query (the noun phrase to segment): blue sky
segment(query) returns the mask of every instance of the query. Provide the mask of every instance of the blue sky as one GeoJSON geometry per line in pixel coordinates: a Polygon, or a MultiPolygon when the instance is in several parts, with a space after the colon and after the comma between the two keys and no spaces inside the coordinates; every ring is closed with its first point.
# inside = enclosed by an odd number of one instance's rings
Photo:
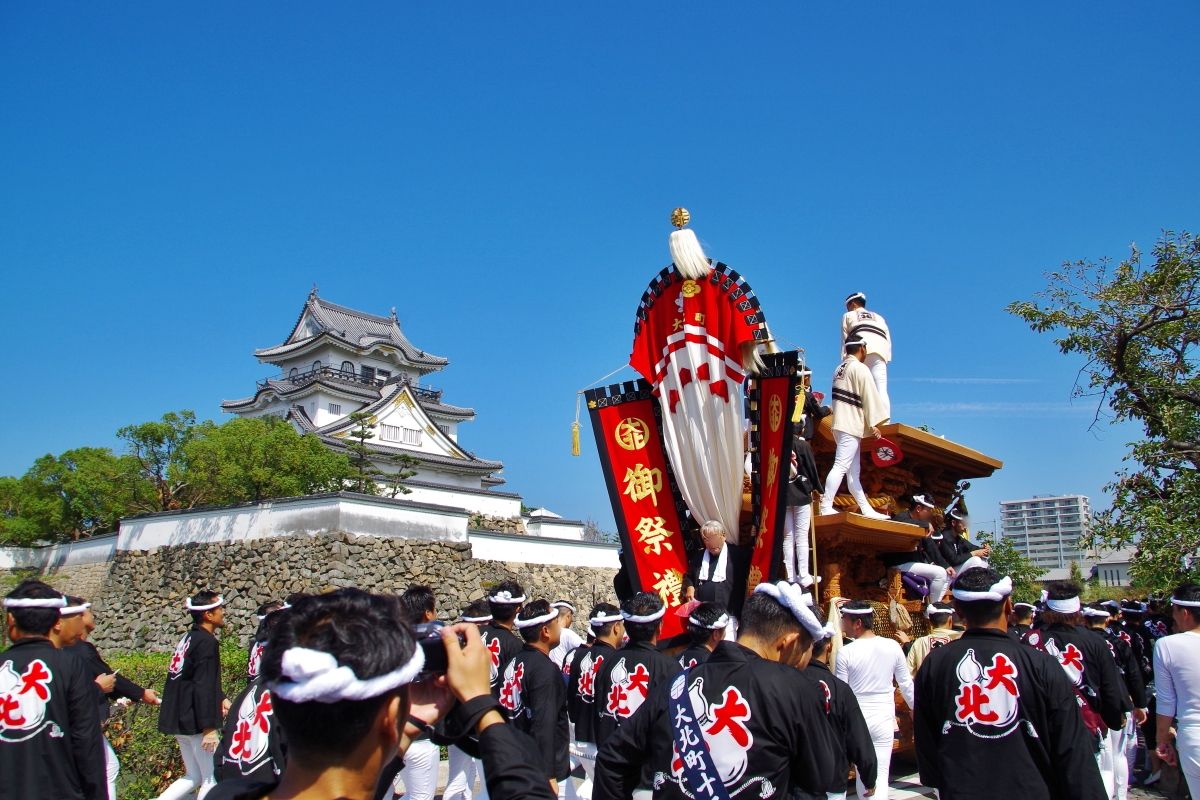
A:
{"type": "Polygon", "coordinates": [[[568,456],[575,392],[625,362],[637,299],[667,257],[670,209],[686,204],[710,253],[747,275],[779,340],[806,348],[821,387],[836,364],[841,298],[860,288],[890,321],[898,347],[891,374],[895,415],[1003,459],[1007,466],[968,497],[978,524],[993,519],[997,502],[1043,492],[1100,495],[1136,430],[1089,427],[1095,405],[1070,398],[1077,365],[1002,310],[1007,301],[1031,296],[1063,259],[1123,257],[1132,241],[1149,250],[1161,229],[1197,229],[1197,6],[1193,3],[821,4],[565,4],[289,4],[9,3],[0,8],[0,260],[8,390],[0,394],[0,475],[20,473],[39,455],[85,444],[112,445],[116,428],[184,407],[220,419],[220,400],[247,395],[271,370],[250,353],[285,338],[313,282],[332,301],[383,314],[394,304],[412,341],[452,361],[431,383],[479,414],[460,436],[465,447],[506,463],[507,487],[566,516],[612,522],[588,430],[582,459],[568,456]]]}

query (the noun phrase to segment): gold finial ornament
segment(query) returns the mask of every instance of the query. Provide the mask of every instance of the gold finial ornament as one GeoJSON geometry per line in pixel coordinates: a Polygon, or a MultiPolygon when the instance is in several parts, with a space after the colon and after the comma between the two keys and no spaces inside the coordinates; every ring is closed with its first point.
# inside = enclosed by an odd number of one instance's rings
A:
{"type": "Polygon", "coordinates": [[[686,208],[678,207],[673,210],[671,217],[672,225],[676,228],[681,229],[687,226],[690,221],[690,213],[686,208]]]}

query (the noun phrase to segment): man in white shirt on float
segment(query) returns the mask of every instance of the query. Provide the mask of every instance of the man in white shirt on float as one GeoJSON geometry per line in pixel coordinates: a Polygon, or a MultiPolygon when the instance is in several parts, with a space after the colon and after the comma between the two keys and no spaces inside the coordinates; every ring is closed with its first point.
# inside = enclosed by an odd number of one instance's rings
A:
{"type": "Polygon", "coordinates": [[[845,345],[845,358],[834,373],[832,392],[833,407],[832,428],[836,446],[833,465],[828,473],[821,498],[820,515],[834,514],[834,500],[844,476],[849,491],[858,504],[860,514],[873,519],[888,519],[887,515],[876,511],[872,508],[859,479],[861,464],[861,440],[869,435],[878,439],[881,435],[878,426],[888,421],[888,413],[880,398],[871,374],[864,365],[866,345],[863,339],[849,339],[845,345]]]}
{"type": "Polygon", "coordinates": [[[1178,763],[1185,777],[1192,797],[1200,799],[1200,584],[1183,584],[1172,595],[1172,616],[1177,633],[1160,639],[1154,644],[1153,661],[1156,695],[1157,755],[1170,765],[1178,763]],[[1174,744],[1170,741],[1169,731],[1174,720],[1177,732],[1174,744]]]}
{"type": "MultiPolygon", "coordinates": [[[[861,708],[874,744],[878,763],[877,778],[872,797],[876,800],[888,800],[890,765],[896,722],[893,680],[909,707],[913,708],[914,684],[901,646],[893,639],[877,636],[873,630],[873,608],[865,601],[850,601],[840,607],[842,632],[855,640],[842,648],[836,657],[835,676],[849,684],[861,708]]],[[[868,789],[856,778],[858,797],[865,797],[868,789]]]]}
{"type": "Polygon", "coordinates": [[[882,402],[886,415],[890,418],[890,402],[887,382],[888,363],[892,360],[892,346],[891,335],[885,319],[879,313],[866,310],[866,295],[860,291],[847,296],[845,303],[846,309],[842,322],[842,341],[843,347],[848,340],[861,339],[866,343],[866,355],[864,363],[872,375],[882,402]]]}

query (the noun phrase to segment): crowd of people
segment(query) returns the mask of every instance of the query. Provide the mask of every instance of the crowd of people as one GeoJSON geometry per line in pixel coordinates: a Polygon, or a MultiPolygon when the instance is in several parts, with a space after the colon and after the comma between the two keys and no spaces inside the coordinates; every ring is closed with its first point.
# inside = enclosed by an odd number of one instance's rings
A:
{"type": "MultiPolygon", "coordinates": [[[[583,622],[586,638],[572,630],[576,610],[570,602],[531,597],[515,582],[498,583],[450,624],[439,623],[436,593],[423,585],[392,596],[348,589],[263,603],[241,690],[231,702],[221,684],[217,634],[225,622],[225,600],[215,591],[199,591],[185,603],[193,624],[170,656],[158,730],[176,738],[186,770],[160,797],[218,800],[272,798],[433,798],[439,786],[439,745],[449,749],[445,799],[494,798],[766,797],[845,798],[852,769],[858,797],[886,798],[896,722],[895,689],[913,711],[915,746],[922,781],[945,798],[1125,798],[1133,774],[1150,783],[1162,765],[1179,765],[1195,797],[1200,789],[1200,585],[1183,585],[1157,607],[1134,601],[1082,604],[1076,584],[1051,584],[1040,604],[1012,603],[1010,579],[978,565],[957,572],[947,601],[927,605],[930,633],[905,645],[874,632],[878,608],[863,600],[840,601],[824,624],[807,593],[796,582],[761,583],[744,598],[733,638],[730,612],[720,601],[695,599],[671,611],[657,594],[641,592],[592,606],[583,622]],[[662,639],[665,614],[679,614],[686,633],[662,639]]],[[[160,703],[158,694],[114,673],[86,638],[96,625],[88,602],[28,579],[4,598],[10,647],[0,658],[0,798],[116,798],[117,759],[101,733],[110,701],[160,703]]]]}

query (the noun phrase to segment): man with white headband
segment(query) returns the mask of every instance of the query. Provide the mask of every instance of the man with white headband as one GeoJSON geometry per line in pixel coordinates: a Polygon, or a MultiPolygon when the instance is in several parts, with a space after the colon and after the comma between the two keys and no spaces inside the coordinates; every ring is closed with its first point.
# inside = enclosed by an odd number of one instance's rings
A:
{"type": "Polygon", "coordinates": [[[1126,725],[1120,730],[1109,730],[1109,744],[1112,755],[1113,789],[1112,794],[1113,800],[1126,800],[1128,793],[1129,762],[1128,755],[1131,749],[1136,752],[1138,727],[1148,720],[1148,699],[1141,672],[1130,645],[1106,627],[1111,613],[1102,603],[1093,603],[1083,606],[1082,611],[1087,630],[1104,643],[1117,666],[1125,687],[1125,698],[1131,701],[1123,707],[1128,714],[1126,725]]]}
{"type": "Polygon", "coordinates": [[[1045,610],[1041,614],[1041,627],[1026,634],[1023,642],[1053,656],[1059,663],[1078,694],[1080,711],[1085,724],[1093,735],[1093,751],[1108,793],[1111,797],[1115,784],[1114,754],[1111,748],[1109,730],[1122,730],[1126,723],[1124,712],[1128,702],[1123,682],[1107,646],[1082,627],[1083,620],[1080,587],[1072,581],[1049,583],[1044,593],[1045,610]]]}
{"type": "MultiPolygon", "coordinates": [[[[888,798],[890,766],[896,723],[893,683],[897,686],[905,702],[913,708],[913,683],[901,645],[893,639],[876,635],[873,629],[874,608],[866,601],[849,601],[840,606],[842,633],[855,640],[842,648],[836,658],[834,675],[849,685],[855,694],[871,734],[877,761],[877,770],[873,797],[882,800],[888,798]]],[[[863,796],[868,788],[859,775],[856,779],[859,796],[863,796]]]]}
{"type": "Polygon", "coordinates": [[[1200,797],[1200,584],[1184,584],[1174,591],[1171,598],[1173,623],[1176,633],[1159,639],[1154,650],[1154,670],[1157,695],[1156,721],[1158,757],[1170,765],[1178,764],[1185,777],[1192,797],[1200,797]],[[1170,730],[1173,720],[1177,729],[1174,743],[1170,738],[1170,730]]]}
{"type": "MultiPolygon", "coordinates": [[[[476,781],[482,778],[481,761],[454,744],[447,746],[447,759],[448,765],[447,782],[442,796],[443,800],[487,800],[486,786],[481,784],[482,792],[475,792],[476,781]]],[[[486,597],[470,602],[459,617],[460,622],[474,624],[481,633],[486,625],[493,621],[486,597]]]]}
{"type": "Polygon", "coordinates": [[[916,677],[914,720],[915,747],[922,784],[938,789],[941,800],[978,800],[982,798],[1019,798],[1023,800],[1107,800],[1095,759],[1090,736],[1081,719],[1074,691],[1054,657],[1014,641],[1007,633],[1006,618],[1010,608],[1011,580],[990,569],[976,568],[962,573],[952,590],[955,610],[968,629],[959,639],[931,652],[916,677]]]}
{"type": "Polygon", "coordinates": [[[876,511],[872,508],[860,482],[861,456],[861,440],[869,436],[880,438],[879,426],[888,421],[890,414],[885,403],[879,394],[870,372],[863,364],[866,354],[866,343],[860,337],[846,340],[844,360],[834,373],[832,390],[833,408],[832,428],[836,446],[833,464],[826,478],[819,513],[823,515],[833,514],[835,497],[844,477],[850,493],[857,503],[861,515],[874,519],[887,519],[887,515],[876,511]]]}
{"type": "Polygon", "coordinates": [[[686,632],[690,642],[677,659],[682,669],[688,669],[706,661],[720,641],[724,640],[729,621],[728,613],[720,603],[702,602],[695,606],[690,612],[686,620],[686,632]]]}
{"type": "Polygon", "coordinates": [[[568,713],[573,726],[574,740],[572,752],[584,768],[585,778],[576,790],[576,795],[584,800],[591,798],[594,779],[597,747],[595,730],[597,717],[596,681],[598,672],[612,660],[625,634],[624,622],[618,607],[609,603],[598,603],[589,612],[588,623],[594,638],[591,644],[578,648],[568,676],[568,713]]]}
{"type": "Polygon", "coordinates": [[[887,375],[888,364],[892,359],[892,342],[886,321],[879,313],[866,310],[866,295],[861,292],[854,292],[845,299],[846,310],[842,320],[842,344],[854,339],[862,339],[865,343],[866,356],[864,362],[872,377],[887,415],[890,416],[890,404],[887,375]]]}
{"type": "Polygon", "coordinates": [[[561,599],[550,604],[559,612],[560,642],[551,652],[549,658],[562,670],[568,654],[584,643],[583,638],[572,628],[574,621],[575,608],[569,601],[561,599]]]}
{"type": "Polygon", "coordinates": [[[913,550],[908,552],[888,553],[879,556],[885,563],[903,572],[923,579],[930,584],[926,603],[941,602],[955,572],[946,559],[942,547],[944,536],[939,532],[935,534],[932,522],[932,513],[935,506],[931,499],[923,494],[913,495],[910,510],[893,516],[892,520],[922,527],[926,535],[917,542],[913,550]]]}
{"type": "Polygon", "coordinates": [[[628,719],[600,749],[594,800],[627,800],[649,771],[655,798],[738,797],[789,797],[793,791],[824,792],[836,777],[831,730],[816,684],[800,675],[809,660],[814,639],[825,635],[821,624],[805,602],[805,593],[797,585],[760,583],[744,603],[737,642],[721,641],[707,661],[674,677],[663,690],[654,693],[639,713],[628,719]]]}
{"type": "MultiPolygon", "coordinates": [[[[598,670],[595,685],[595,706],[597,713],[595,732],[598,752],[602,752],[607,741],[632,717],[644,703],[680,672],[680,667],[675,659],[660,651],[656,647],[666,606],[660,595],[642,591],[622,602],[620,611],[628,641],[611,659],[598,670]]],[[[650,773],[644,775],[646,782],[643,788],[649,788],[650,773]]]]}
{"type": "Polygon", "coordinates": [[[941,546],[946,559],[950,566],[958,572],[977,567],[988,567],[987,559],[991,551],[990,545],[977,545],[966,538],[967,522],[965,515],[956,508],[950,510],[945,517],[945,526],[941,532],[942,539],[941,546]]]}
{"type": "Polygon", "coordinates": [[[474,625],[462,623],[440,629],[447,663],[445,675],[428,676],[424,654],[400,614],[394,598],[369,594],[357,589],[345,589],[300,600],[278,621],[265,656],[262,672],[272,696],[273,711],[287,740],[287,763],[277,785],[234,781],[220,783],[210,795],[210,800],[260,800],[282,796],[299,800],[372,800],[392,779],[412,741],[423,731],[428,731],[456,698],[459,703],[443,722],[448,739],[474,734],[486,767],[490,796],[496,800],[553,797],[539,770],[529,762],[522,736],[506,724],[490,691],[487,652],[474,625]]]}
{"type": "Polygon", "coordinates": [[[56,649],[50,635],[63,626],[62,610],[68,606],[67,598],[41,581],[26,580],[4,598],[7,636],[13,645],[0,655],[0,800],[26,800],[30,798],[63,798],[67,800],[106,800],[105,760],[96,701],[96,688],[90,674],[76,657],[56,649]]]}
{"type": "MultiPolygon", "coordinates": [[[[803,673],[819,686],[823,711],[830,722],[833,730],[832,744],[834,748],[833,757],[836,767],[833,780],[824,791],[811,796],[805,793],[793,793],[792,800],[845,800],[847,793],[847,778],[851,764],[865,785],[873,787],[877,784],[877,758],[872,737],[865,718],[850,686],[833,675],[828,663],[833,636],[837,634],[827,625],[824,638],[814,642],[812,658],[803,673]]],[[[874,794],[874,788],[866,790],[869,797],[874,794]]]]}
{"type": "Polygon", "coordinates": [[[491,683],[494,695],[499,697],[501,669],[524,648],[524,642],[516,632],[515,619],[526,599],[524,589],[515,581],[502,581],[486,594],[490,614],[492,618],[481,630],[484,645],[491,655],[491,683]]]}
{"type": "Polygon", "coordinates": [[[1026,633],[1031,630],[1036,606],[1031,603],[1018,601],[1011,604],[1012,611],[1008,621],[1008,632],[1014,639],[1021,641],[1026,633]]]}
{"type": "Polygon", "coordinates": [[[565,780],[569,771],[569,731],[566,707],[566,691],[559,667],[550,660],[549,653],[560,641],[559,611],[545,599],[525,603],[514,622],[524,642],[523,650],[502,668],[500,703],[513,726],[530,735],[536,745],[537,763],[552,791],[557,795],[559,782],[565,780]]]}
{"type": "Polygon", "coordinates": [[[909,647],[906,658],[911,674],[915,676],[922,663],[933,650],[959,638],[962,633],[953,627],[953,606],[947,603],[938,602],[927,605],[925,612],[931,627],[930,633],[915,639],[909,647]]]}
{"type": "Polygon", "coordinates": [[[157,800],[179,800],[195,792],[198,800],[203,800],[215,784],[213,756],[219,743],[219,731],[229,703],[222,690],[219,643],[214,633],[225,624],[224,599],[214,591],[202,590],[184,602],[185,608],[192,618],[193,626],[178,643],[168,666],[167,680],[158,720],[158,731],[174,736],[179,745],[186,772],[164,790],[157,800]]]}

